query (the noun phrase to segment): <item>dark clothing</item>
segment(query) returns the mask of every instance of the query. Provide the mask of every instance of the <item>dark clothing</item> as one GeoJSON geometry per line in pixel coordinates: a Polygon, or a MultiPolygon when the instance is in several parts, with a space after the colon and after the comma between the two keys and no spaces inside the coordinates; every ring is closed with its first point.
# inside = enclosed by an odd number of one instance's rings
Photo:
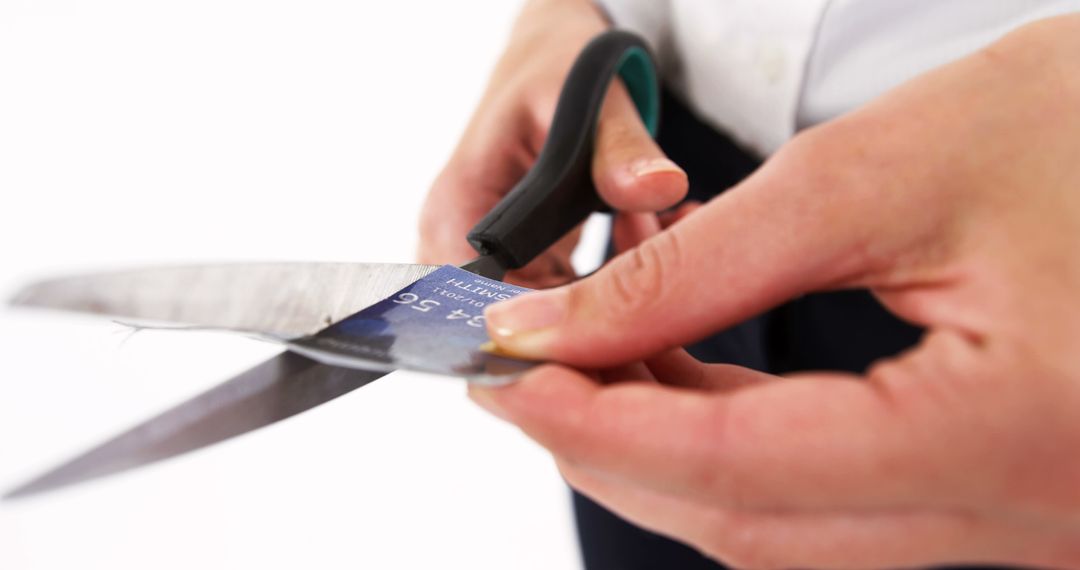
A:
{"type": "MultiPolygon", "coordinates": [[[[803,370],[834,370],[862,373],[874,361],[900,352],[916,343],[921,335],[921,330],[900,321],[886,312],[871,294],[864,290],[807,295],[731,328],[688,348],[692,354],[703,361],[735,364],[762,371],[779,374],[803,370]]],[[[640,529],[621,519],[585,497],[574,493],[574,506],[585,565],[590,570],[625,569],[670,569],[691,570],[724,568],[689,547],[640,529]]],[[[659,144],[669,156],[689,174],[691,199],[705,201],[739,182],[759,166],[759,161],[738,147],[730,140],[702,123],[674,98],[665,93],[659,144]]]]}

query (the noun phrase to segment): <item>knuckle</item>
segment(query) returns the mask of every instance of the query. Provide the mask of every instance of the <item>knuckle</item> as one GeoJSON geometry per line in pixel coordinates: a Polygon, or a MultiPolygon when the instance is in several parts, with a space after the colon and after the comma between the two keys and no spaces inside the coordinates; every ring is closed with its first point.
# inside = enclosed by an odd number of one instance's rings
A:
{"type": "Polygon", "coordinates": [[[892,242],[883,237],[880,212],[909,212],[912,192],[901,186],[907,182],[894,173],[913,173],[913,164],[923,164],[908,155],[909,151],[886,142],[872,140],[872,135],[884,132],[894,132],[905,127],[895,124],[894,117],[871,114],[845,117],[808,130],[800,134],[778,154],[773,166],[771,191],[786,193],[786,200],[798,206],[792,208],[793,214],[810,224],[818,235],[837,235],[843,238],[843,258],[836,260],[835,273],[850,279],[889,266],[893,260],[892,242]]]}
{"type": "Polygon", "coordinates": [[[699,488],[706,489],[715,502],[732,509],[753,508],[761,505],[763,499],[760,493],[754,486],[757,476],[759,463],[748,449],[754,449],[754,441],[760,441],[759,414],[731,401],[718,400],[714,405],[710,426],[710,455],[704,465],[725,465],[724,470],[710,469],[699,474],[697,481],[699,488]]]}
{"type": "Polygon", "coordinates": [[[620,120],[610,120],[600,123],[598,135],[598,150],[597,159],[609,162],[619,162],[626,161],[638,156],[641,152],[642,136],[631,122],[620,120]]]}
{"type": "Polygon", "coordinates": [[[888,385],[899,382],[905,382],[909,380],[907,372],[905,368],[902,364],[904,362],[903,357],[898,356],[880,358],[870,364],[865,373],[868,382],[873,384],[888,385]]]}
{"type": "Polygon", "coordinates": [[[1045,121],[1053,121],[1057,124],[1075,108],[1074,99],[1080,92],[1080,79],[1075,54],[1080,45],[1080,16],[1037,20],[1019,27],[1007,34],[999,40],[979,50],[973,55],[990,69],[998,71],[997,77],[1010,84],[1011,92],[1020,92],[1025,85],[1028,91],[1039,103],[1030,106],[1030,114],[1024,115],[1028,121],[1033,114],[1045,121]]]}
{"type": "Polygon", "coordinates": [[[603,306],[609,307],[616,319],[638,316],[653,309],[662,302],[668,280],[679,279],[684,255],[684,249],[676,232],[669,231],[660,233],[621,255],[612,262],[608,279],[603,280],[599,293],[603,298],[603,306]]]}
{"type": "Polygon", "coordinates": [[[578,462],[574,457],[560,456],[556,461],[557,470],[568,486],[577,491],[583,493],[589,493],[591,490],[588,486],[582,470],[578,466],[578,462]]]}
{"type": "Polygon", "coordinates": [[[603,113],[598,123],[597,142],[601,155],[613,155],[619,158],[627,158],[641,153],[643,147],[650,148],[653,144],[652,139],[639,116],[636,109],[628,99],[623,105],[619,102],[610,102],[606,105],[603,113]]]}
{"type": "Polygon", "coordinates": [[[421,211],[419,218],[418,229],[421,242],[421,246],[431,246],[436,239],[439,232],[438,231],[444,223],[443,218],[439,216],[437,210],[432,203],[433,199],[429,197],[421,211]]]}
{"type": "Polygon", "coordinates": [[[880,142],[872,139],[868,134],[881,132],[883,119],[868,115],[858,116],[852,115],[800,132],[782,152],[783,164],[806,191],[817,193],[853,190],[868,187],[864,182],[871,171],[869,167],[875,160],[883,157],[875,150],[883,148],[880,142]]]}
{"type": "Polygon", "coordinates": [[[440,243],[438,236],[437,222],[422,217],[418,230],[419,240],[417,251],[419,263],[436,263],[439,257],[440,243]]]}
{"type": "Polygon", "coordinates": [[[733,513],[723,513],[706,526],[711,536],[708,546],[704,549],[706,554],[721,561],[730,566],[743,569],[758,569],[763,570],[783,567],[782,561],[778,559],[779,554],[770,538],[771,534],[761,525],[755,523],[753,515],[733,513]]]}

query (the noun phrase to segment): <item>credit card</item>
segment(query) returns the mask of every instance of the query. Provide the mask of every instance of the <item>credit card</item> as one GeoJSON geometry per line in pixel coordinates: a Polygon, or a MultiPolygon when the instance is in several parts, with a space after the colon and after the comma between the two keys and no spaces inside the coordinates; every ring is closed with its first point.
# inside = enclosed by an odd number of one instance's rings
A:
{"type": "Polygon", "coordinates": [[[471,381],[490,385],[505,384],[538,363],[510,358],[481,349],[489,340],[484,323],[483,310],[487,305],[514,297],[531,290],[479,276],[454,266],[446,265],[388,297],[313,335],[285,341],[291,350],[327,364],[375,370],[408,369],[432,373],[465,377],[471,381]]]}

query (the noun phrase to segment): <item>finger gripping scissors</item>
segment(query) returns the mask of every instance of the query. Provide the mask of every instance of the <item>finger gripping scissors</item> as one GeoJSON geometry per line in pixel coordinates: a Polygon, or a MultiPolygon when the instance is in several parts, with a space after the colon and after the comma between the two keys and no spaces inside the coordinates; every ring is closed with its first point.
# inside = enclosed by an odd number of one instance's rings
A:
{"type": "Polygon", "coordinates": [[[599,115],[610,83],[617,74],[626,87],[648,131],[655,137],[658,128],[660,99],[656,68],[646,45],[638,35],[615,29],[597,36],[583,49],[570,70],[561,92],[550,130],[536,162],[520,181],[468,234],[468,241],[483,256],[490,256],[502,269],[516,269],[522,267],[582,222],[592,213],[607,209],[593,183],[591,171],[599,115]]]}

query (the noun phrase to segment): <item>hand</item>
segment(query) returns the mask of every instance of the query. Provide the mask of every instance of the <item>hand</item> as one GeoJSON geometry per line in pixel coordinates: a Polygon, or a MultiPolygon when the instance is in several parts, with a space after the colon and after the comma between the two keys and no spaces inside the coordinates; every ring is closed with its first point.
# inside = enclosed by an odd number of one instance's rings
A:
{"type": "MultiPolygon", "coordinates": [[[[424,263],[459,263],[477,256],[465,239],[467,233],[522,177],[538,156],[552,118],[563,80],[578,53],[590,39],[609,26],[590,0],[535,0],[527,4],[514,29],[511,42],[494,72],[489,86],[457,149],[435,182],[426,201],[421,218],[419,260],[424,263]]],[[[675,205],[686,195],[688,184],[685,173],[663,155],[650,136],[625,88],[616,80],[610,91],[599,120],[593,174],[599,194],[615,209],[639,212],[659,211],[675,205]]],[[[528,266],[507,279],[536,289],[566,283],[575,276],[569,259],[580,232],[574,232],[528,266]]]]}
{"type": "Polygon", "coordinates": [[[1006,563],[1080,567],[1080,234],[1080,16],[1066,16],[1027,26],[972,56],[924,75],[852,114],[799,135],[752,177],[578,283],[493,305],[487,313],[490,333],[503,350],[591,369],[618,367],[592,376],[558,365],[543,365],[508,388],[470,390],[474,399],[550,449],[570,484],[632,521],[685,542],[737,566],[862,568],[961,563],[1006,563]],[[849,287],[869,287],[893,313],[929,329],[920,346],[877,364],[860,377],[825,372],[776,377],[726,365],[702,365],[677,348],[806,292],[849,287]]]}

